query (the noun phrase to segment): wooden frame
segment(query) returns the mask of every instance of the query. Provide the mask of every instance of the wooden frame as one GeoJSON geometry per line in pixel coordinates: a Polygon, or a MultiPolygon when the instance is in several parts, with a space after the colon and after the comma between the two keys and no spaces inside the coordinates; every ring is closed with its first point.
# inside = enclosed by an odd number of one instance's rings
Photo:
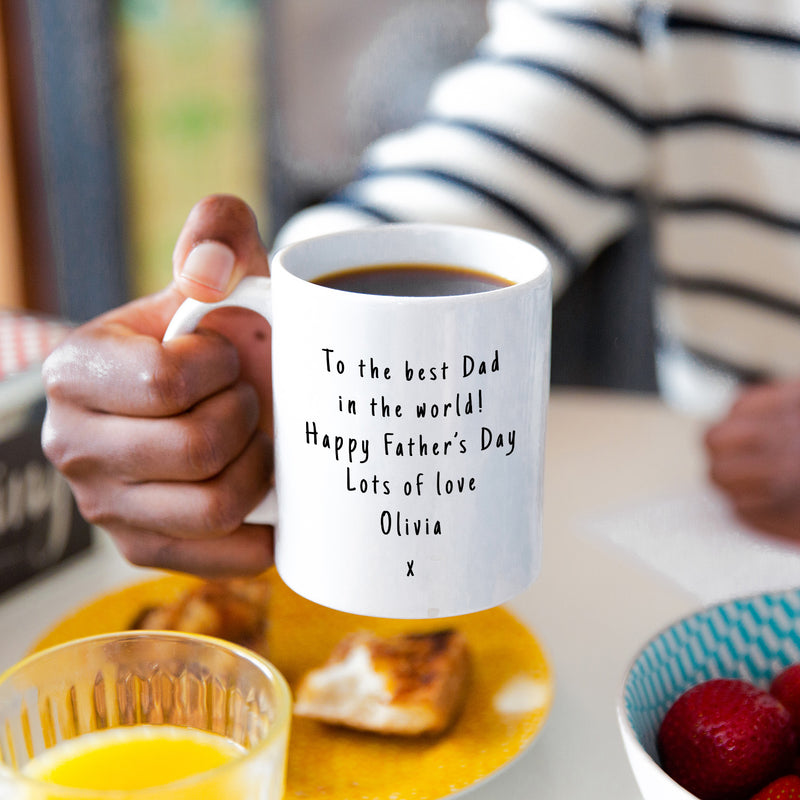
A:
{"type": "Polygon", "coordinates": [[[127,300],[127,253],[118,152],[118,137],[114,91],[113,20],[114,4],[101,0],[0,0],[3,23],[2,38],[7,66],[15,203],[18,212],[20,271],[24,307],[82,322],[127,300]]]}
{"type": "Polygon", "coordinates": [[[3,9],[0,5],[0,307],[11,308],[21,308],[25,306],[25,296],[22,278],[22,267],[19,222],[16,189],[16,173],[13,156],[10,120],[10,105],[8,87],[8,73],[3,34],[3,9]]]}

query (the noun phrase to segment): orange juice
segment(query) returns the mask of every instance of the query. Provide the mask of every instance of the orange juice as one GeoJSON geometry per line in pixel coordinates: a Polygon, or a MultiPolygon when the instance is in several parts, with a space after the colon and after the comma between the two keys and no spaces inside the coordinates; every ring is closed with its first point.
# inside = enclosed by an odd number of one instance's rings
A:
{"type": "MultiPolygon", "coordinates": [[[[139,725],[97,731],[63,742],[35,757],[24,769],[25,775],[48,783],[91,791],[135,792],[154,787],[159,787],[194,776],[230,762],[242,755],[246,751],[235,743],[219,735],[199,730],[169,725],[139,725]]],[[[222,796],[235,797],[224,784],[223,774],[187,789],[187,795],[196,798],[222,796]]]]}

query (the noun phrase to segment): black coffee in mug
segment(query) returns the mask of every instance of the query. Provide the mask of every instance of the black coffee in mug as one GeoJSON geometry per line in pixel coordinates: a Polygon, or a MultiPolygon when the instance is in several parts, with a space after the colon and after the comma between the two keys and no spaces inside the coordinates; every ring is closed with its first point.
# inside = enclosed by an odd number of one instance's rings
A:
{"type": "Polygon", "coordinates": [[[429,297],[473,294],[510,286],[513,282],[492,274],[460,267],[435,264],[404,264],[400,263],[363,266],[324,275],[312,281],[316,284],[338,290],[364,294],[404,297],[429,297]]]}

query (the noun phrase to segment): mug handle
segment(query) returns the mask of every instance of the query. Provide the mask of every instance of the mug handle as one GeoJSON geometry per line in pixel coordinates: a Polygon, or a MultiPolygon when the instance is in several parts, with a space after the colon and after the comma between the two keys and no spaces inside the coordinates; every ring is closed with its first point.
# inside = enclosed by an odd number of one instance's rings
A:
{"type": "MultiPolygon", "coordinates": [[[[227,298],[217,302],[205,303],[190,298],[184,301],[170,321],[162,341],[167,342],[178,336],[195,331],[200,322],[206,314],[218,308],[229,307],[239,307],[251,310],[259,314],[272,324],[272,305],[271,278],[256,276],[249,276],[242,279],[227,298]]],[[[277,506],[275,489],[273,487],[260,503],[245,518],[245,523],[276,525],[277,520],[277,506]]]]}

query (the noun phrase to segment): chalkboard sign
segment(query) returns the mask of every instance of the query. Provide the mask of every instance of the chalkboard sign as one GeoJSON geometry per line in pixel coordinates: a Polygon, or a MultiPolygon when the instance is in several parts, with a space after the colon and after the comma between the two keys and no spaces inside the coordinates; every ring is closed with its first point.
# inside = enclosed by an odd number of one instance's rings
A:
{"type": "Polygon", "coordinates": [[[0,591],[6,590],[35,575],[62,562],[70,556],[88,547],[90,543],[90,527],[79,514],[70,489],[65,480],[45,458],[41,450],[40,435],[45,408],[44,400],[40,400],[27,408],[0,415],[0,591]]]}

